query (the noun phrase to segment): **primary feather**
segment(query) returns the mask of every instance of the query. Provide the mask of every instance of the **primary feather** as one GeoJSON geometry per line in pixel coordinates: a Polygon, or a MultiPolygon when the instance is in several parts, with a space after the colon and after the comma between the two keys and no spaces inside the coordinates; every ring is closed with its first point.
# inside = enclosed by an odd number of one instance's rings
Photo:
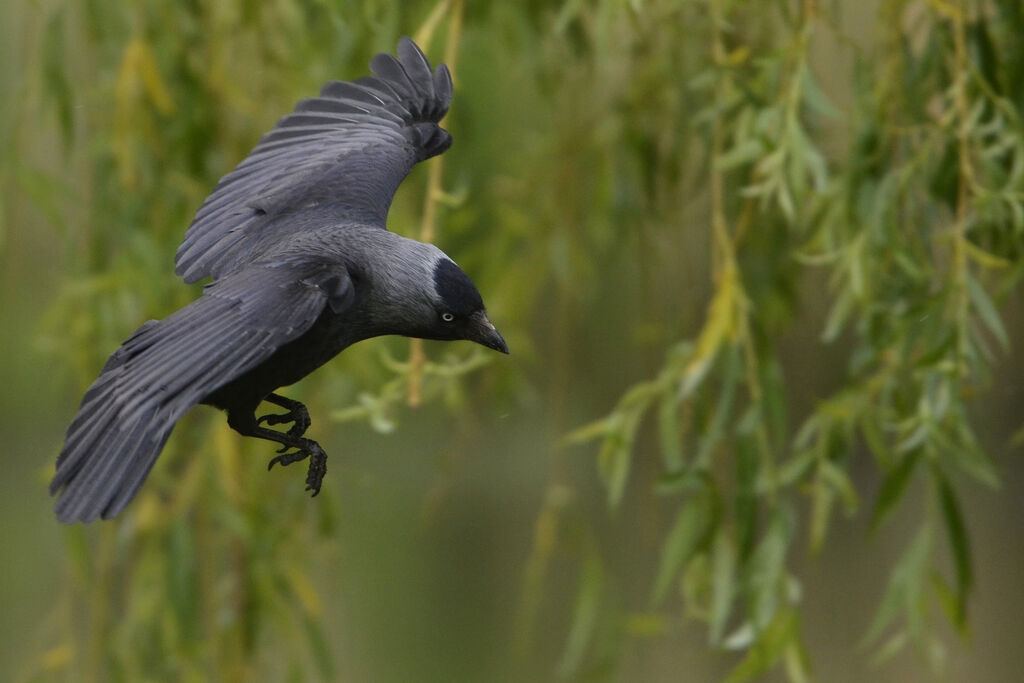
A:
{"type": "Polygon", "coordinates": [[[408,38],[400,39],[397,58],[383,53],[373,58],[370,68],[376,76],[326,84],[318,97],[304,100],[261,139],[250,155],[222,179],[198,211],[176,255],[176,272],[190,283],[206,277],[216,278],[246,262],[255,250],[293,232],[294,226],[282,217],[298,212],[317,213],[332,221],[351,218],[383,227],[395,190],[417,162],[444,152],[452,142],[448,133],[436,125],[448,110],[452,89],[448,68],[441,63],[433,73],[422,51],[408,38]]]}
{"type": "Polygon", "coordinates": [[[163,320],[147,322],[115,352],[84,397],[79,412],[69,428],[50,488],[52,493],[64,488],[55,508],[60,521],[86,521],[116,515],[135,494],[180,417],[212,391],[267,359],[282,345],[306,332],[323,310],[329,294],[316,283],[330,281],[331,268],[283,265],[255,265],[208,286],[202,297],[163,320]]]}

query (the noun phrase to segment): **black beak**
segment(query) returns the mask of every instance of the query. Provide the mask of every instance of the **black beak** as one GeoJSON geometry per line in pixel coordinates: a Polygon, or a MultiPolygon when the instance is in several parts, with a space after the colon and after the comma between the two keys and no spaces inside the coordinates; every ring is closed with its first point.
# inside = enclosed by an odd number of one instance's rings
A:
{"type": "Polygon", "coordinates": [[[472,316],[473,320],[473,329],[468,339],[487,347],[505,354],[509,353],[506,342],[484,312],[480,311],[472,316]]]}

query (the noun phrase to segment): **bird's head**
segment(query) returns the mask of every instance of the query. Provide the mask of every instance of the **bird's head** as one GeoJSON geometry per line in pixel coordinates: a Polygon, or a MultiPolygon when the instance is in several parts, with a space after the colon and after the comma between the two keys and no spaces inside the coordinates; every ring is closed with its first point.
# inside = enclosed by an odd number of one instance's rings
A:
{"type": "Polygon", "coordinates": [[[434,264],[432,276],[432,292],[429,298],[433,319],[418,336],[429,339],[446,340],[468,340],[507,354],[508,346],[488,317],[480,294],[471,280],[450,258],[441,254],[434,264]]]}
{"type": "Polygon", "coordinates": [[[399,236],[395,232],[376,230],[366,232],[370,247],[361,253],[372,262],[366,272],[373,282],[371,300],[360,315],[372,317],[371,336],[393,334],[433,340],[468,340],[507,354],[508,346],[487,316],[481,295],[467,274],[435,245],[399,236]]]}

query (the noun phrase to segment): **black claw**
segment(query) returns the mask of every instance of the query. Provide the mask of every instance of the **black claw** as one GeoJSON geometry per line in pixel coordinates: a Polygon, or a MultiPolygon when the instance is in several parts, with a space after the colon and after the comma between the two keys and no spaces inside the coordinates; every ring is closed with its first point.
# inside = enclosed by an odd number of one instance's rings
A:
{"type": "Polygon", "coordinates": [[[268,471],[278,464],[284,466],[309,458],[309,463],[306,480],[306,490],[311,491],[313,497],[319,494],[326,471],[326,454],[321,446],[313,440],[303,437],[311,422],[308,411],[304,405],[297,401],[275,394],[270,394],[264,400],[284,408],[288,412],[282,413],[269,413],[255,418],[255,424],[244,430],[239,429],[243,434],[255,436],[276,442],[282,446],[276,450],[277,456],[271,458],[268,464],[268,471]],[[292,426],[285,432],[279,431],[259,426],[264,424],[277,425],[292,422],[292,426]]]}
{"type": "MultiPolygon", "coordinates": [[[[268,464],[268,471],[276,464],[287,465],[309,458],[309,467],[307,473],[305,490],[312,491],[312,497],[316,497],[321,489],[322,482],[326,474],[326,465],[327,455],[320,445],[310,439],[299,439],[299,445],[294,446],[295,449],[272,458],[268,464]]],[[[280,450],[288,450],[288,445],[280,450]]]]}
{"type": "Polygon", "coordinates": [[[271,459],[268,465],[268,471],[276,464],[280,464],[284,466],[303,460],[309,456],[309,452],[304,450],[298,450],[282,454],[271,459]]]}
{"type": "Polygon", "coordinates": [[[307,483],[306,490],[313,492],[311,497],[315,497],[320,493],[322,482],[326,473],[326,463],[327,457],[325,452],[318,446],[316,450],[310,454],[310,460],[306,483],[307,483]]]}

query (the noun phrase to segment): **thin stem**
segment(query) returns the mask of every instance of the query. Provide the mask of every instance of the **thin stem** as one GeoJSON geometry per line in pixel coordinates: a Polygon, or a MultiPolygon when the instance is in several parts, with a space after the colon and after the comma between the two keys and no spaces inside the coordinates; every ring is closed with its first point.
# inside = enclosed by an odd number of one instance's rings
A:
{"type": "MultiPolygon", "coordinates": [[[[736,244],[729,231],[725,205],[725,186],[724,171],[714,164],[723,154],[725,139],[721,117],[716,117],[712,123],[711,144],[712,167],[710,171],[709,188],[711,199],[711,221],[714,240],[712,246],[713,277],[720,285],[726,272],[735,280],[740,303],[736,318],[736,340],[740,345],[744,358],[747,389],[751,402],[757,404],[762,401],[763,395],[756,347],[750,325],[750,312],[736,255],[736,244]]],[[[715,64],[722,65],[726,63],[726,53],[720,30],[721,22],[717,2],[711,2],[712,37],[712,57],[715,64]]],[[[765,425],[762,421],[757,428],[756,437],[767,473],[766,480],[774,482],[774,458],[771,447],[771,441],[765,425]]],[[[716,86],[716,101],[726,101],[725,78],[720,78],[716,86]]],[[[744,229],[752,214],[752,202],[748,200],[741,215],[741,225],[744,229]]],[[[805,14],[805,21],[813,14],[808,10],[805,14]]],[[[774,484],[768,488],[774,493],[774,484]]]]}
{"type": "Polygon", "coordinates": [[[957,334],[956,362],[958,375],[965,378],[968,373],[969,296],[968,280],[969,274],[967,231],[968,217],[973,171],[970,164],[969,130],[970,106],[967,93],[968,63],[965,41],[964,9],[962,0],[956,7],[944,2],[935,2],[936,9],[950,20],[954,46],[953,103],[957,119],[956,134],[958,153],[958,169],[953,248],[953,274],[956,287],[955,298],[955,315],[957,334]]]}
{"type": "MultiPolygon", "coordinates": [[[[720,280],[723,268],[727,266],[735,266],[735,260],[732,240],[729,234],[725,209],[723,171],[715,166],[724,149],[724,136],[720,117],[716,117],[712,123],[711,146],[711,161],[712,165],[709,182],[709,188],[711,203],[711,221],[714,240],[712,246],[713,277],[716,281],[720,280]]],[[[713,32],[712,45],[712,57],[713,63],[720,66],[725,64],[727,60],[726,52],[719,29],[721,19],[719,15],[717,1],[710,4],[711,16],[711,27],[713,32]]],[[[716,86],[716,101],[725,101],[724,79],[720,78],[716,86]]]]}
{"type": "MultiPolygon", "coordinates": [[[[443,155],[433,159],[430,164],[419,235],[420,242],[433,242],[437,233],[437,216],[439,199],[443,192],[442,185],[443,155]]],[[[410,368],[407,400],[408,406],[415,407],[422,403],[422,378],[426,356],[422,340],[413,338],[410,342],[409,364],[410,368]]],[[[443,60],[451,72],[454,81],[456,67],[457,49],[462,27],[463,0],[456,0],[450,8],[449,27],[443,60]]]]}

